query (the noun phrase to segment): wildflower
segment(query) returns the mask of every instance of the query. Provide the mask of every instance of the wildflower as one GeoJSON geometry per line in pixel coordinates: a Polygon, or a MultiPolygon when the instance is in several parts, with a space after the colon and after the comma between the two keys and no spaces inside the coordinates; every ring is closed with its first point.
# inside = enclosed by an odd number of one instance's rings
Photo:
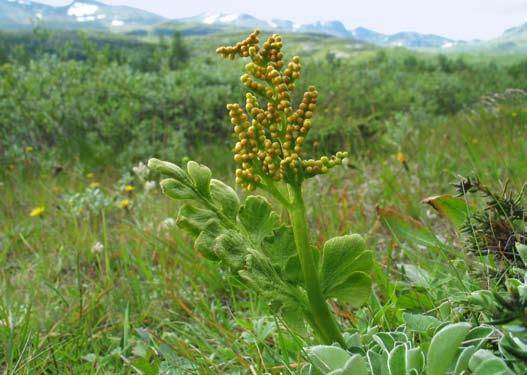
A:
{"type": "Polygon", "coordinates": [[[124,199],[119,202],[119,207],[123,209],[128,209],[130,205],[130,201],[128,199],[124,199]]]}
{"type": "Polygon", "coordinates": [[[141,161],[137,165],[132,168],[133,172],[141,179],[145,179],[149,172],[149,171],[146,165],[141,161]]]}
{"type": "Polygon", "coordinates": [[[62,191],[62,189],[58,186],[54,185],[52,188],[52,192],[56,194],[60,194],[62,191]]]}
{"type": "Polygon", "coordinates": [[[96,175],[92,172],[90,172],[86,174],[86,177],[89,179],[93,179],[95,176],[96,175]]]}
{"type": "Polygon", "coordinates": [[[156,184],[157,185],[155,181],[146,181],[144,185],[144,188],[145,192],[148,192],[156,188],[156,184]]]}
{"type": "Polygon", "coordinates": [[[28,146],[25,148],[25,152],[28,153],[28,154],[33,152],[33,148],[32,146],[28,146]]]}
{"type": "Polygon", "coordinates": [[[33,208],[30,213],[30,217],[40,217],[44,215],[45,211],[45,207],[42,206],[33,208]]]}
{"type": "Polygon", "coordinates": [[[102,252],[104,249],[104,245],[102,243],[98,242],[97,242],[91,247],[91,251],[93,254],[98,253],[102,253],[102,252]]]}
{"type": "Polygon", "coordinates": [[[126,185],[125,187],[125,191],[128,193],[130,193],[134,191],[135,189],[135,187],[131,185],[126,185]]]}
{"type": "Polygon", "coordinates": [[[399,151],[395,156],[396,160],[403,164],[407,162],[407,158],[405,154],[403,152],[399,151]]]}
{"type": "Polygon", "coordinates": [[[513,112],[512,115],[513,119],[514,118],[518,116],[518,113],[517,112],[513,112]]]}
{"type": "Polygon", "coordinates": [[[166,217],[161,223],[160,227],[163,229],[167,230],[175,226],[176,224],[176,220],[170,217],[166,217]]]}
{"type": "Polygon", "coordinates": [[[395,156],[396,160],[399,161],[403,166],[404,168],[408,173],[409,169],[407,161],[407,157],[403,152],[399,151],[395,156]]]}
{"type": "Polygon", "coordinates": [[[95,189],[100,187],[100,183],[96,181],[92,181],[94,182],[91,182],[89,186],[91,187],[89,188],[95,189]]]}

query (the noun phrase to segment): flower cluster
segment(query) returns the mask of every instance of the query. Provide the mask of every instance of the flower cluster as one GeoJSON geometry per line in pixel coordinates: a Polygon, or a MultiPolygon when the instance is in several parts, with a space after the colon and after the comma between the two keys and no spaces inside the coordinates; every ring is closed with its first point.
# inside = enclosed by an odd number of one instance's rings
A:
{"type": "Polygon", "coordinates": [[[217,53],[228,59],[233,59],[237,56],[250,57],[251,61],[245,67],[246,73],[241,76],[241,81],[247,88],[245,111],[238,103],[227,105],[234,133],[238,140],[234,149],[234,160],[239,164],[236,173],[236,182],[250,192],[267,180],[284,181],[289,183],[325,173],[331,168],[342,163],[342,159],[348,156],[344,151],[330,157],[325,156],[317,160],[304,158],[303,147],[307,136],[312,126],[312,120],[317,104],[318,92],[314,86],[310,86],[295,111],[292,101],[296,81],[300,78],[301,69],[300,58],[296,56],[285,66],[282,50],[283,44],[281,36],[275,34],[270,36],[260,48],[259,33],[257,29],[244,40],[233,46],[217,48],[217,53]]]}

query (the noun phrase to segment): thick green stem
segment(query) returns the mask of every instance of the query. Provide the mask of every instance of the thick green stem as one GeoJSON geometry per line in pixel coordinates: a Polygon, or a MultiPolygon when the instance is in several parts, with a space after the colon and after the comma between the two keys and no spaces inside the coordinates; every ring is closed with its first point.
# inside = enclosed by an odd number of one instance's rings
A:
{"type": "Polygon", "coordinates": [[[288,209],[293,229],[296,249],[299,256],[302,270],[305,282],[305,288],[307,293],[311,311],[313,328],[323,342],[327,344],[331,344],[337,342],[344,347],[346,345],[332,313],[323,296],[313,253],[309,245],[308,230],[305,214],[305,209],[300,186],[290,186],[289,188],[292,204],[288,209]]]}

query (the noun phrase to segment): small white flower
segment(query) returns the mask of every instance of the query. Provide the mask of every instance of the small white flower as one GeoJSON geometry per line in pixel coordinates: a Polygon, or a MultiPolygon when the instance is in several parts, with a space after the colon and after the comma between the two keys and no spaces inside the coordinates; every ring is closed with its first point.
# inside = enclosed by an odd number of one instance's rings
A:
{"type": "Polygon", "coordinates": [[[132,168],[134,173],[141,179],[145,179],[149,172],[149,171],[147,166],[141,161],[137,165],[132,168]]]}
{"type": "Polygon", "coordinates": [[[98,242],[97,242],[92,246],[91,251],[91,252],[95,254],[96,253],[102,253],[102,252],[104,249],[104,245],[102,243],[98,242]]]}
{"type": "Polygon", "coordinates": [[[144,188],[145,192],[148,192],[156,188],[156,184],[157,185],[155,181],[146,181],[144,185],[144,188]]]}
{"type": "Polygon", "coordinates": [[[164,229],[170,229],[170,228],[175,226],[176,222],[174,218],[168,217],[169,218],[164,219],[162,223],[161,222],[161,227],[164,229]]]}

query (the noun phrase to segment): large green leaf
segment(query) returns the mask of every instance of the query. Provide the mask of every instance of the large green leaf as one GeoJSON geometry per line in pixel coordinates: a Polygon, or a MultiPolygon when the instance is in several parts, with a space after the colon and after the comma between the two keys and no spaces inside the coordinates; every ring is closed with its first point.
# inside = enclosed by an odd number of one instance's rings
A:
{"type": "Polygon", "coordinates": [[[259,245],[265,237],[271,236],[273,232],[279,225],[279,217],[272,209],[268,201],[264,197],[258,196],[249,196],[240,210],[239,215],[239,220],[246,229],[254,243],[259,245]]]}
{"type": "Polygon", "coordinates": [[[344,302],[348,302],[356,306],[360,305],[368,298],[371,288],[371,280],[368,274],[371,270],[373,266],[373,252],[365,250],[366,246],[364,239],[358,235],[347,235],[333,238],[327,241],[324,246],[320,271],[320,279],[323,293],[326,298],[337,298],[344,302]]]}
{"type": "Polygon", "coordinates": [[[465,200],[461,198],[450,195],[438,195],[440,196],[435,196],[424,199],[423,203],[429,204],[431,206],[443,217],[449,220],[454,226],[458,228],[462,226],[466,220],[469,211],[465,200]]]}
{"type": "Polygon", "coordinates": [[[429,229],[419,222],[412,218],[404,215],[392,208],[378,208],[377,213],[386,227],[398,238],[426,246],[436,246],[441,243],[429,229]]]}
{"type": "Polygon", "coordinates": [[[434,335],[430,344],[427,357],[427,375],[445,375],[456,359],[456,355],[463,341],[471,328],[469,323],[462,322],[453,324],[447,325],[434,335]]]}

